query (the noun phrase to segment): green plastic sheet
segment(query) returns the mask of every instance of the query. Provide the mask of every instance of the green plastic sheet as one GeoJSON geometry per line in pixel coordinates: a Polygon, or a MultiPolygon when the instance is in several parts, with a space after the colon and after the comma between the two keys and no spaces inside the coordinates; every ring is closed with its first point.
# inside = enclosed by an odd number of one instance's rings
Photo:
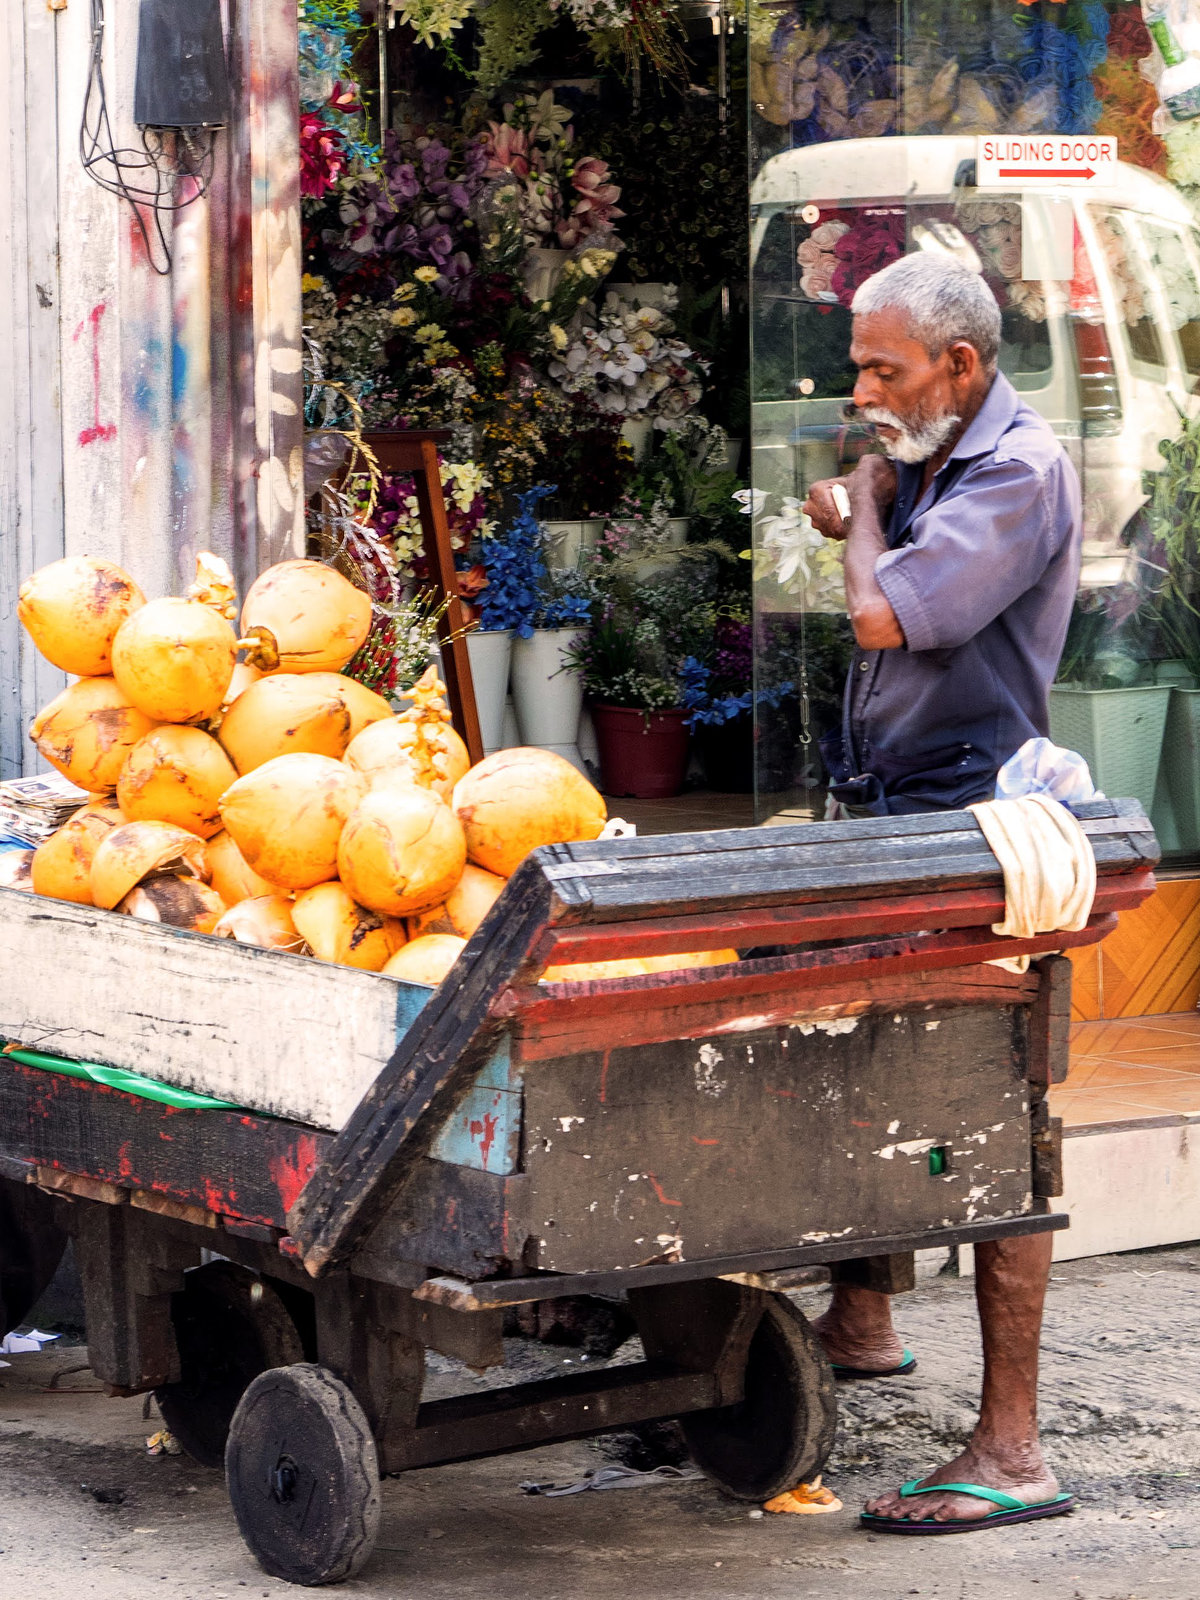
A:
{"type": "Polygon", "coordinates": [[[107,1087],[180,1109],[241,1109],[236,1103],[204,1095],[163,1083],[140,1074],[95,1063],[84,1062],[23,1048],[7,1050],[6,1057],[38,1069],[55,1072],[98,1083],[107,1087]]]}

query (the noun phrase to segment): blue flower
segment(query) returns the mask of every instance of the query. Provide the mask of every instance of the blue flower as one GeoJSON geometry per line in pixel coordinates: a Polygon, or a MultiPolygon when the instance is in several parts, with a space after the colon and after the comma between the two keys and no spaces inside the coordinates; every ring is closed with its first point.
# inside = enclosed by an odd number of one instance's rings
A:
{"type": "Polygon", "coordinates": [[[517,497],[518,512],[505,533],[483,541],[481,556],[488,580],[479,600],[480,627],[485,630],[512,630],[527,639],[533,633],[533,618],[538,608],[540,587],[547,575],[542,555],[541,530],[536,508],[539,501],[555,492],[555,486],[542,485],[530,489],[517,497]]]}

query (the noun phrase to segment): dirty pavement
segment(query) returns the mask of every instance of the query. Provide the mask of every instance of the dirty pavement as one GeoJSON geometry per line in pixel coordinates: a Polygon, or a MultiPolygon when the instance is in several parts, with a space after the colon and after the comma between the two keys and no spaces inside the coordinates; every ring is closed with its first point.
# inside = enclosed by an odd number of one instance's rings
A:
{"type": "MultiPolygon", "coordinates": [[[[630,1438],[583,1442],[412,1474],[385,1484],[380,1542],[366,1569],[336,1592],[360,1599],[610,1600],[615,1587],[642,1600],[867,1600],[922,1596],[958,1600],[1198,1600],[1200,1590],[1200,1245],[1055,1265],[1044,1339],[1043,1428],[1051,1464],[1084,1504],[1072,1518],[976,1535],[914,1540],[868,1535],[854,1521],[864,1496],[922,1472],[958,1448],[970,1427],[980,1371],[972,1283],[944,1272],[896,1303],[897,1324],[920,1362],[911,1378],[841,1387],[841,1431],[827,1474],[846,1510],[823,1517],[764,1517],[725,1499],[705,1481],[677,1480],[552,1499],[520,1492],[528,1479],[564,1484],[619,1460],[640,1467],[678,1458],[669,1427],[646,1443],[630,1438]]],[[[0,1371],[0,1591],[7,1600],[261,1600],[300,1592],[263,1575],[241,1545],[219,1475],[178,1456],[148,1457],[144,1443],[160,1424],[143,1399],[109,1400],[86,1369],[80,1343],[65,1339],[0,1371]]],[[[518,1373],[492,1374],[492,1382],[568,1368],[588,1357],[578,1348],[511,1341],[518,1373]]],[[[430,1392],[440,1395],[484,1381],[431,1356],[430,1392]]],[[[807,1289],[796,1298],[810,1316],[822,1307],[823,1291],[807,1289]]]]}

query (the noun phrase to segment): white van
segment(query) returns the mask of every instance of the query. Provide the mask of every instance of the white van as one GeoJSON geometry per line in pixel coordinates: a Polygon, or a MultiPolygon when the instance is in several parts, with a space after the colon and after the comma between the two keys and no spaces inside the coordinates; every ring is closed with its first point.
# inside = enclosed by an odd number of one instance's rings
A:
{"type": "Polygon", "coordinates": [[[1159,441],[1178,436],[1180,417],[1200,404],[1200,237],[1191,210],[1170,184],[1143,170],[1118,161],[1115,180],[1103,187],[990,191],[974,188],[975,137],[918,136],[830,142],[787,151],[766,161],[751,189],[753,482],[770,494],[803,495],[810,480],[842,470],[848,433],[840,415],[854,382],[847,354],[851,318],[808,240],[830,220],[819,240],[860,227],[897,238],[902,249],[945,249],[983,269],[1001,301],[1004,327],[1000,366],[1024,398],[1050,421],[1080,470],[1085,502],[1084,584],[1105,586],[1133,576],[1131,542],[1138,510],[1146,500],[1142,474],[1160,467],[1159,441]]]}

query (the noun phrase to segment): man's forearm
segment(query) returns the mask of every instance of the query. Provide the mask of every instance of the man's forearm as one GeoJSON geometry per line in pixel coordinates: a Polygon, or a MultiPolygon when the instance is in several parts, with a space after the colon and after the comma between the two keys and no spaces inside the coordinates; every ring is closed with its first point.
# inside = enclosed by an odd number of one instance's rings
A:
{"type": "Polygon", "coordinates": [[[879,585],[875,573],[876,562],[887,549],[879,504],[867,484],[856,484],[854,473],[848,481],[851,509],[850,526],[846,541],[844,569],[848,611],[858,646],[870,650],[897,648],[904,644],[904,636],[891,605],[879,585]]]}

